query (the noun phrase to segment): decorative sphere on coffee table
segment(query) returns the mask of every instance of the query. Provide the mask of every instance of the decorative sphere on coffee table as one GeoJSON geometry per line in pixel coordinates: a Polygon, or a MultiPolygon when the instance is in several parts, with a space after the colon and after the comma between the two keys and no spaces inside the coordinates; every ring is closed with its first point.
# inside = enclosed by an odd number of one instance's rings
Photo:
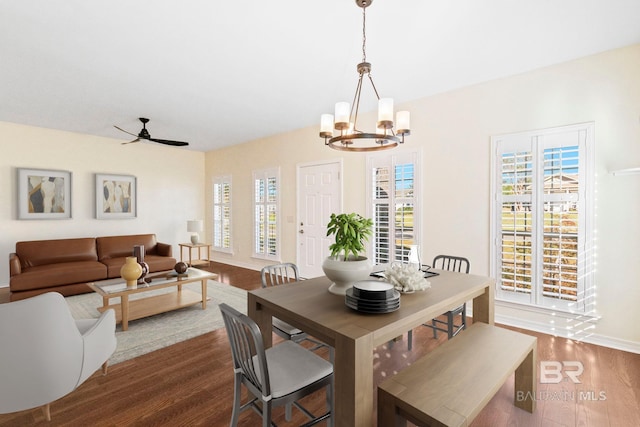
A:
{"type": "Polygon", "coordinates": [[[182,262],[179,262],[175,264],[174,269],[178,274],[183,274],[187,272],[188,266],[186,263],[182,262]]]}

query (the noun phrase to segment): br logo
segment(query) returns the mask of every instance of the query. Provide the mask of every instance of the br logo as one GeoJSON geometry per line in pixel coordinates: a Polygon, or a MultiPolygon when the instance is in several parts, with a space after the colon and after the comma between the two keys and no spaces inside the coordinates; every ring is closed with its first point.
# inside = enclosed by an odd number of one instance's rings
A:
{"type": "Polygon", "coordinates": [[[558,384],[566,377],[570,379],[574,384],[581,384],[579,377],[584,371],[584,367],[582,363],[577,361],[565,361],[561,362],[557,361],[540,361],[540,382],[544,384],[558,384]]]}

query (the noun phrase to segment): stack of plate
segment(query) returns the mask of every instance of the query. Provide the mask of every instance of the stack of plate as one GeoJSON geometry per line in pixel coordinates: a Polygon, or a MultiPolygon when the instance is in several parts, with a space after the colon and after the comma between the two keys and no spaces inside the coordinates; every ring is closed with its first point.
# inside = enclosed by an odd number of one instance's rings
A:
{"type": "Polygon", "coordinates": [[[370,280],[355,282],[353,287],[346,291],[345,303],[348,307],[361,312],[370,313],[387,313],[399,309],[400,305],[400,293],[394,289],[392,284],[385,282],[370,280]]]}

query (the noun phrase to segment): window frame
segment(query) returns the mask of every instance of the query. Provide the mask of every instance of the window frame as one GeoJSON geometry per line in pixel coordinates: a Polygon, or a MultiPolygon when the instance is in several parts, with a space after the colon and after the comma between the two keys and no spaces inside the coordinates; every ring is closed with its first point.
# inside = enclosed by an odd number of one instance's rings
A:
{"type": "MultiPolygon", "coordinates": [[[[413,244],[420,247],[422,230],[421,221],[422,213],[421,196],[421,150],[412,151],[397,151],[391,154],[385,152],[368,155],[366,161],[366,216],[374,220],[374,232],[367,246],[367,251],[373,262],[377,264],[378,256],[376,250],[379,246],[377,240],[375,206],[385,204],[380,202],[381,198],[376,198],[374,194],[374,169],[388,166],[392,182],[390,186],[392,194],[388,198],[389,211],[400,203],[413,203],[413,244]],[[413,197],[396,196],[396,167],[409,163],[413,164],[413,197]]],[[[393,236],[394,244],[390,244],[388,259],[389,263],[408,259],[408,249],[398,257],[395,245],[397,231],[394,216],[394,220],[389,219],[389,238],[393,236]]]]}
{"type": "MultiPolygon", "coordinates": [[[[281,191],[280,167],[257,170],[254,170],[252,174],[252,203],[253,207],[252,254],[253,259],[254,258],[280,262],[281,227],[281,211],[280,207],[281,191]],[[265,239],[265,252],[263,253],[256,251],[259,245],[258,241],[260,238],[258,231],[257,210],[261,206],[268,213],[270,206],[273,206],[276,218],[274,223],[275,229],[275,238],[274,249],[275,253],[269,254],[266,249],[269,244],[265,239]],[[265,196],[268,192],[268,182],[271,178],[275,180],[275,201],[270,203],[267,196],[263,201],[257,201],[256,182],[259,178],[265,181],[265,196]]],[[[269,232],[263,231],[266,237],[269,232]]]]}
{"type": "Polygon", "coordinates": [[[595,160],[594,137],[594,123],[586,123],[518,133],[495,136],[491,138],[491,201],[490,216],[492,249],[490,253],[490,275],[496,278],[495,297],[497,301],[531,308],[535,310],[595,315],[595,289],[593,280],[594,262],[594,211],[595,191],[594,168],[595,160]],[[577,258],[577,270],[576,301],[545,296],[543,292],[545,285],[543,281],[545,249],[554,247],[545,245],[545,238],[552,234],[544,229],[549,216],[544,207],[556,203],[575,203],[577,210],[576,242],[577,258]],[[528,293],[503,290],[501,284],[502,275],[503,241],[502,215],[504,199],[530,204],[531,220],[531,289],[528,293]],[[559,141],[575,137],[578,148],[578,191],[576,195],[553,194],[545,192],[545,160],[546,150],[552,149],[555,154],[573,145],[559,141]],[[513,194],[510,199],[502,193],[503,178],[502,159],[503,153],[531,153],[531,196],[513,194]]]}
{"type": "MultiPolygon", "coordinates": [[[[220,175],[212,178],[212,250],[219,252],[233,254],[233,188],[231,175],[220,175]],[[224,225],[221,224],[222,235],[220,238],[223,242],[227,238],[229,243],[229,247],[220,246],[216,245],[216,233],[217,229],[216,218],[216,209],[219,205],[224,212],[225,206],[228,211],[228,235],[225,237],[224,230],[224,225]],[[217,202],[215,196],[216,186],[222,186],[227,184],[229,187],[229,200],[226,204],[225,201],[217,202]]],[[[221,218],[221,222],[225,221],[221,218]]]]}

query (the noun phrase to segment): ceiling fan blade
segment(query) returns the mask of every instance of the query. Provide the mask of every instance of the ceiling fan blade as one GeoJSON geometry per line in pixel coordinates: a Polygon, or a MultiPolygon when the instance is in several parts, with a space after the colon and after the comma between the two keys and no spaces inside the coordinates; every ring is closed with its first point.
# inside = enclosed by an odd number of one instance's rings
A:
{"type": "Polygon", "coordinates": [[[159,143],[167,145],[176,146],[187,146],[190,144],[186,142],[167,140],[161,139],[149,138],[148,140],[159,143]]]}
{"type": "Polygon", "coordinates": [[[115,128],[123,132],[133,136],[138,137],[138,135],[127,131],[119,127],[114,125],[115,128]]]}
{"type": "Polygon", "coordinates": [[[131,141],[125,142],[120,143],[122,144],[122,145],[134,143],[140,141],[140,138],[137,138],[131,141]]]}

